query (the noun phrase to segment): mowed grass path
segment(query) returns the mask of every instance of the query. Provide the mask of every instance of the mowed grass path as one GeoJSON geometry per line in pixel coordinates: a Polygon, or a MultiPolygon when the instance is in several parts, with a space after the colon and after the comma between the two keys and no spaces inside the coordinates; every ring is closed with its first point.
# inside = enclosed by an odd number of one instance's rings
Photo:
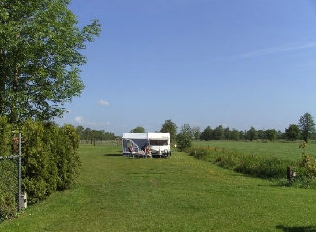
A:
{"type": "Polygon", "coordinates": [[[120,147],[110,145],[106,146],[99,146],[85,145],[80,148],[80,152],[83,163],[81,175],[75,187],[69,191],[55,193],[45,201],[30,207],[17,219],[0,223],[0,231],[167,231],[200,231],[316,231],[316,209],[315,204],[316,190],[280,187],[266,180],[248,177],[229,170],[222,169],[208,162],[198,160],[183,153],[174,152],[171,159],[132,159],[121,156],[120,147]]]}

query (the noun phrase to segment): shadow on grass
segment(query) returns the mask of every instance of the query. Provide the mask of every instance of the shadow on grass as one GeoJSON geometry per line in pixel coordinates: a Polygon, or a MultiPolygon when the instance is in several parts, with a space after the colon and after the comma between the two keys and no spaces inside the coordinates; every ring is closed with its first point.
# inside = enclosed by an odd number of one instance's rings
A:
{"type": "Polygon", "coordinates": [[[305,226],[299,227],[301,226],[295,227],[289,227],[281,225],[278,225],[277,224],[276,229],[281,230],[285,232],[316,232],[316,226],[305,226]]]}
{"type": "Polygon", "coordinates": [[[110,154],[104,154],[104,156],[122,156],[122,153],[114,153],[116,154],[112,153],[108,153],[110,154]]]}

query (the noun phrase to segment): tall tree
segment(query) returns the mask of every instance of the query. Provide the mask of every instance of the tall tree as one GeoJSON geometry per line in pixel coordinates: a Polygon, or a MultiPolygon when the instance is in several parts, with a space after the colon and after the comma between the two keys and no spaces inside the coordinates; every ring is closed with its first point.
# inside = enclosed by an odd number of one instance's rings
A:
{"type": "Polygon", "coordinates": [[[315,132],[315,125],[314,120],[311,114],[307,113],[304,114],[304,115],[300,117],[299,122],[299,128],[300,128],[303,140],[308,143],[308,140],[311,134],[315,132]]]}
{"type": "Polygon", "coordinates": [[[238,141],[240,137],[240,133],[237,129],[233,129],[230,134],[230,139],[233,140],[238,141]]]}
{"type": "Polygon", "coordinates": [[[277,131],[274,129],[269,129],[265,131],[265,138],[271,141],[272,141],[276,140],[277,136],[277,131]]]}
{"type": "Polygon", "coordinates": [[[201,127],[193,127],[192,130],[193,136],[195,140],[200,140],[201,133],[200,128],[201,127]]]}
{"type": "Polygon", "coordinates": [[[84,85],[80,77],[80,71],[79,67],[86,63],[86,57],[79,52],[86,48],[86,42],[92,42],[96,36],[100,34],[100,26],[99,21],[95,20],[80,29],[76,17],[68,8],[71,0],[34,0],[30,1],[20,0],[0,0],[0,116],[6,115],[11,122],[19,122],[23,121],[27,118],[34,118],[42,120],[48,120],[54,117],[62,116],[65,111],[64,104],[71,101],[73,97],[80,95],[84,85]]]}
{"type": "Polygon", "coordinates": [[[249,139],[251,141],[258,139],[258,134],[257,130],[253,127],[251,127],[246,133],[247,139],[249,139]]]}
{"type": "Polygon", "coordinates": [[[177,130],[177,125],[174,123],[169,119],[170,120],[165,120],[165,122],[162,126],[160,130],[160,132],[165,133],[170,133],[170,138],[171,142],[174,142],[176,140],[177,130]]]}
{"type": "Polygon", "coordinates": [[[224,129],[222,125],[220,125],[216,127],[213,131],[213,139],[218,140],[220,140],[224,138],[224,129]]]}
{"type": "Polygon", "coordinates": [[[212,139],[213,130],[212,130],[210,126],[207,126],[201,134],[201,140],[203,140],[207,141],[212,139]]]}

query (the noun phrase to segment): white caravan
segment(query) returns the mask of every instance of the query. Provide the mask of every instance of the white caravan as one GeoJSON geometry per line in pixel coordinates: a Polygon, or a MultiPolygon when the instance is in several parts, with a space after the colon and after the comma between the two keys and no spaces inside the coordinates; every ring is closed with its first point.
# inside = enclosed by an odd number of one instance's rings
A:
{"type": "Polygon", "coordinates": [[[166,157],[171,155],[170,146],[170,133],[123,133],[122,142],[122,147],[123,155],[127,156],[131,156],[131,152],[129,148],[132,145],[134,153],[139,154],[143,154],[146,145],[148,145],[151,150],[153,156],[155,156],[166,157]]]}

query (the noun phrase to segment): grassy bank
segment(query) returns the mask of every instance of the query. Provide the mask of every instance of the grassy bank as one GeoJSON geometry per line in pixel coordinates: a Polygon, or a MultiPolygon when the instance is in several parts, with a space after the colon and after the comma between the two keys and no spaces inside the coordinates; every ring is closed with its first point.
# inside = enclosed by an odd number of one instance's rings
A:
{"type": "Polygon", "coordinates": [[[120,148],[112,145],[104,146],[85,145],[80,148],[80,153],[83,163],[81,175],[75,187],[69,191],[55,193],[45,201],[30,207],[17,219],[0,223],[0,231],[191,231],[308,231],[316,230],[316,225],[314,218],[316,211],[313,201],[316,194],[314,190],[278,187],[266,180],[248,177],[219,167],[209,162],[198,160],[186,154],[174,152],[171,159],[131,159],[121,156],[120,148]]]}

